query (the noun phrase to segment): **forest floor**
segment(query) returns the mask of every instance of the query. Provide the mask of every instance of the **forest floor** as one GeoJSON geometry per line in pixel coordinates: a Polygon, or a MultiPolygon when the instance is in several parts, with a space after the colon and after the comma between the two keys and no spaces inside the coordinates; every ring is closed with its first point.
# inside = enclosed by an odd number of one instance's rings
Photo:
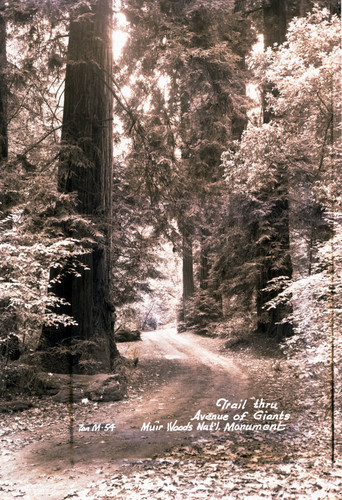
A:
{"type": "Polygon", "coordinates": [[[341,448],[336,448],[337,463],[332,467],[330,459],[330,423],[328,411],[321,402],[321,394],[326,388],[323,381],[308,378],[296,360],[287,360],[276,345],[265,341],[233,352],[223,349],[224,339],[199,337],[191,333],[178,334],[171,329],[143,333],[141,342],[119,344],[120,352],[128,358],[140,357],[138,365],[132,372],[128,397],[120,402],[96,403],[87,400],[74,404],[72,415],[67,404],[57,403],[50,398],[33,399],[34,407],[19,413],[2,415],[0,426],[1,451],[0,466],[0,498],[4,500],[18,498],[33,500],[92,499],[190,499],[333,499],[342,498],[341,448]],[[113,424],[102,431],[82,432],[80,428],[100,424],[113,424]],[[201,415],[228,415],[227,420],[201,420],[201,415]],[[289,414],[288,420],[268,420],[265,416],[283,415],[289,414]],[[164,426],[154,431],[141,428],[149,423],[164,426]],[[281,428],[270,430],[263,426],[281,422],[281,428]],[[233,423],[254,426],[246,429],[231,428],[233,423]],[[226,410],[216,404],[219,399],[228,401],[226,410]],[[258,420],[256,414],[261,408],[264,419],[258,420]],[[262,407],[261,400],[274,406],[262,407]]]}

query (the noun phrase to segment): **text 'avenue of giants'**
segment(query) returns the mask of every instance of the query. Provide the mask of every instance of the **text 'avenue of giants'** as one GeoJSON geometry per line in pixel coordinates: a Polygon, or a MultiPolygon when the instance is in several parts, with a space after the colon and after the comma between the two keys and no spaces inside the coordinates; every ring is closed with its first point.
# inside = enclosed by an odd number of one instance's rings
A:
{"type": "Polygon", "coordinates": [[[216,411],[207,413],[199,409],[190,417],[186,423],[181,422],[177,419],[163,423],[158,420],[145,422],[144,421],[140,429],[143,432],[156,432],[160,431],[177,432],[206,431],[213,432],[224,431],[222,432],[241,431],[245,430],[252,431],[284,431],[290,419],[290,413],[286,413],[278,407],[278,403],[265,401],[263,398],[256,399],[254,398],[241,400],[237,403],[224,398],[219,398],[216,402],[216,411]]]}

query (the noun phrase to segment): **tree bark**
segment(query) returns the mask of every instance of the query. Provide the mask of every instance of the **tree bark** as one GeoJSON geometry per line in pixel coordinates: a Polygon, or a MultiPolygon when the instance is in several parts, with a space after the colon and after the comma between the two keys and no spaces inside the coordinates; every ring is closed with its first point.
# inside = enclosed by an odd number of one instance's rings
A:
{"type": "MultiPolygon", "coordinates": [[[[59,190],[66,193],[76,192],[77,196],[77,210],[80,215],[91,219],[103,235],[103,241],[94,243],[89,253],[76,260],[71,258],[70,266],[63,270],[63,276],[60,283],[52,284],[51,290],[58,297],[66,300],[70,305],[66,306],[64,311],[76,320],[76,326],[43,329],[40,348],[60,346],[63,342],[70,345],[73,340],[90,340],[96,343],[87,350],[86,356],[97,363],[97,370],[112,370],[114,359],[118,354],[114,339],[113,325],[114,311],[110,297],[111,250],[112,184],[112,132],[113,102],[110,90],[113,65],[112,42],[112,0],[98,0],[93,2],[92,7],[83,6],[78,14],[70,23],[68,54],[65,85],[65,96],[62,135],[62,153],[58,176],[59,190]],[[71,265],[76,265],[78,276],[71,272],[71,265]]],[[[65,369],[84,360],[79,355],[73,356],[69,353],[62,363],[65,369]]],[[[72,366],[73,371],[80,369],[72,366]]],[[[55,277],[52,270],[51,278],[55,277]]]]}
{"type": "MultiPolygon", "coordinates": [[[[286,38],[287,19],[286,12],[286,1],[282,0],[272,0],[264,3],[263,12],[263,25],[264,47],[273,47],[274,44],[282,44],[286,38]]],[[[270,110],[267,109],[266,95],[268,93],[277,94],[271,83],[263,89],[263,119],[264,123],[270,122],[272,118],[272,114],[270,110]]]]}
{"type": "Polygon", "coordinates": [[[257,255],[260,260],[260,269],[257,282],[256,306],[257,310],[257,331],[265,334],[270,337],[274,337],[279,341],[286,337],[291,336],[293,332],[292,325],[289,321],[282,321],[292,313],[292,307],[288,305],[278,304],[270,310],[265,310],[265,305],[277,296],[277,290],[269,291],[265,290],[271,280],[281,276],[292,277],[292,265],[290,249],[289,226],[289,208],[287,199],[283,199],[275,202],[270,214],[267,219],[268,224],[274,228],[274,235],[268,243],[257,250],[257,255]]]}
{"type": "Polygon", "coordinates": [[[193,260],[192,243],[192,236],[189,231],[185,229],[183,232],[183,265],[182,269],[183,275],[183,321],[186,322],[188,313],[187,307],[189,299],[193,296],[194,292],[193,260]]]}
{"type": "Polygon", "coordinates": [[[208,287],[208,283],[207,282],[209,275],[209,267],[208,254],[207,247],[205,242],[205,238],[202,233],[201,238],[200,260],[200,288],[205,291],[208,287]]]}
{"type": "Polygon", "coordinates": [[[4,6],[4,2],[0,0],[0,163],[8,157],[8,147],[7,118],[7,99],[6,76],[7,59],[6,44],[6,21],[3,14],[4,6]]]}
{"type": "Polygon", "coordinates": [[[264,3],[263,11],[264,27],[264,43],[266,47],[272,47],[274,43],[280,44],[284,42],[286,38],[287,20],[287,0],[270,0],[264,3]]]}

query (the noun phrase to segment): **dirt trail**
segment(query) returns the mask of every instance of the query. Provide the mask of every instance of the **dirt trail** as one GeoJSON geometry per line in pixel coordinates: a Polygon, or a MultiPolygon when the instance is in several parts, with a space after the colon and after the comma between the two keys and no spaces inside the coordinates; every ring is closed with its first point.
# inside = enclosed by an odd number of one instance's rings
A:
{"type": "MultiPolygon", "coordinates": [[[[8,414],[0,424],[1,445],[0,472],[0,500],[23,498],[29,500],[103,499],[136,500],[206,499],[289,498],[308,500],[312,498],[335,500],[342,488],[342,474],[328,463],[330,431],[319,402],[320,387],[310,378],[310,384],[303,378],[300,366],[281,357],[273,345],[268,341],[234,353],[234,358],[221,350],[224,340],[199,337],[190,333],[178,334],[172,329],[143,333],[143,342],[119,345],[120,353],[129,358],[140,358],[131,383],[129,398],[119,402],[97,404],[86,402],[74,404],[70,414],[68,405],[54,402],[50,399],[42,400],[40,406],[17,414],[8,414]],[[192,418],[199,412],[221,414],[216,402],[220,397],[235,403],[247,399],[248,419],[254,420],[254,397],[279,403],[277,413],[283,410],[292,414],[285,432],[256,431],[249,429],[225,431],[223,422],[220,430],[198,429],[198,421],[192,418]],[[115,424],[116,429],[106,432],[79,432],[80,424],[115,424]],[[169,431],[166,425],[171,422],[186,426],[189,422],[194,424],[191,430],[169,431]],[[149,423],[164,425],[159,431],[149,431],[141,428],[149,423]],[[308,399],[308,390],[313,397],[308,399]]],[[[234,422],[234,412],[229,412],[229,423],[234,422]]]]}
{"type": "MultiPolygon", "coordinates": [[[[167,423],[177,421],[177,425],[185,425],[200,409],[203,413],[218,412],[216,402],[219,397],[238,402],[248,396],[246,373],[229,358],[217,353],[217,344],[210,339],[201,338],[190,333],[178,334],[172,329],[143,333],[142,342],[135,344],[123,344],[119,346],[123,355],[129,354],[132,349],[139,351],[139,370],[142,375],[143,385],[137,389],[132,388],[133,396],[126,400],[112,403],[76,405],[73,417],[73,443],[70,445],[70,422],[65,405],[60,405],[60,413],[64,414],[64,419],[47,428],[35,429],[35,442],[1,458],[1,482],[9,481],[13,488],[8,497],[4,489],[1,498],[14,498],[14,493],[31,500],[62,499],[72,487],[81,487],[101,474],[121,467],[123,463],[128,467],[131,459],[161,456],[165,452],[175,446],[191,443],[200,431],[170,432],[166,431],[167,423]],[[115,431],[103,432],[79,432],[79,426],[94,423],[115,423],[115,431]],[[144,422],[158,422],[165,427],[159,432],[149,432],[140,430],[144,422]]],[[[10,438],[25,440],[25,430],[10,438]]],[[[29,418],[29,413],[24,412],[19,419],[29,418]]]]}

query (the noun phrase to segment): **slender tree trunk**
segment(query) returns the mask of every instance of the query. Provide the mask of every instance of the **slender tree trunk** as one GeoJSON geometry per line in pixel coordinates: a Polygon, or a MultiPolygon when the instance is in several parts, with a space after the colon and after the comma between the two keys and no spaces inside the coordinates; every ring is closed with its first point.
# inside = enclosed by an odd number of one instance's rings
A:
{"type": "Polygon", "coordinates": [[[189,231],[183,229],[183,269],[182,267],[183,275],[183,319],[185,323],[187,318],[188,313],[187,306],[189,300],[193,296],[194,290],[193,262],[192,240],[192,236],[189,231]]]}
{"type": "Polygon", "coordinates": [[[274,43],[280,44],[284,42],[286,37],[287,23],[287,6],[288,0],[269,0],[266,2],[264,2],[263,12],[264,26],[264,42],[266,47],[272,47],[274,43]]]}
{"type": "Polygon", "coordinates": [[[206,290],[208,286],[207,282],[209,275],[209,270],[208,253],[204,235],[202,230],[201,239],[200,261],[200,287],[202,290],[206,290]]]}
{"type": "Polygon", "coordinates": [[[4,8],[4,2],[1,0],[0,3],[0,165],[2,161],[7,159],[8,155],[8,145],[7,122],[7,99],[6,76],[7,59],[6,44],[6,22],[3,14],[4,8]]]}
{"type": "MultiPolygon", "coordinates": [[[[111,252],[112,185],[112,124],[113,104],[110,89],[113,65],[112,42],[112,0],[98,0],[91,3],[92,7],[83,6],[79,16],[71,20],[70,26],[62,135],[63,152],[59,169],[59,188],[61,192],[77,194],[77,209],[79,213],[91,219],[104,236],[103,242],[94,244],[90,251],[76,262],[78,277],[66,267],[62,281],[51,286],[52,291],[60,298],[65,299],[70,305],[65,308],[65,312],[71,315],[77,322],[76,326],[61,327],[57,329],[44,327],[40,347],[53,347],[76,340],[89,340],[95,342],[94,346],[88,349],[87,356],[98,363],[98,370],[111,370],[114,359],[118,354],[114,341],[113,325],[114,311],[110,298],[111,252]]],[[[64,360],[64,365],[84,360],[78,356],[74,357],[70,357],[64,360]]],[[[75,265],[73,258],[69,266],[75,265]]]]}

